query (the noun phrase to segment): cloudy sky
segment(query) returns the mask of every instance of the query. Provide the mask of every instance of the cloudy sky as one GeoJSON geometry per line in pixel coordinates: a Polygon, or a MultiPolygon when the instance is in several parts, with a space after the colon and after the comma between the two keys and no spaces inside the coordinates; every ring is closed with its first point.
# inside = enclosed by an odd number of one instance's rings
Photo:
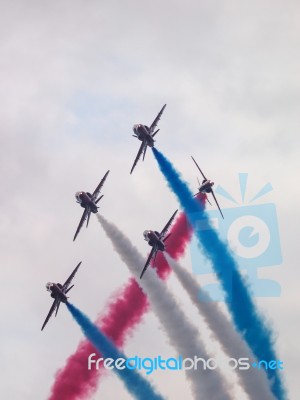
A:
{"type": "MultiPolygon", "coordinates": [[[[131,135],[133,123],[151,123],[163,104],[167,103],[157,138],[157,147],[171,159],[196,191],[196,170],[190,158],[192,153],[205,172],[240,201],[239,172],[250,173],[245,203],[269,181],[275,189],[256,203],[276,203],[283,262],[279,265],[258,269],[258,276],[277,281],[281,287],[281,296],[277,298],[261,298],[256,301],[274,329],[279,357],[284,361],[286,385],[292,399],[297,397],[300,316],[299,311],[299,272],[297,244],[299,215],[299,108],[300,95],[299,18],[300,6],[295,0],[209,1],[155,1],[149,2],[104,0],[68,1],[0,0],[0,59],[1,105],[0,109],[1,223],[1,253],[0,330],[1,394],[13,400],[46,399],[56,372],[75,349],[82,335],[64,307],[41,334],[40,329],[52,301],[44,288],[47,281],[63,282],[79,261],[83,261],[72,292],[72,301],[93,319],[103,310],[111,294],[130,278],[127,269],[115,253],[96,219],[92,217],[88,231],[83,229],[74,244],[72,239],[82,211],[75,202],[74,193],[79,190],[93,191],[106,171],[111,170],[103,191],[101,212],[124,231],[146,257],[148,249],[142,237],[144,229],[160,229],[177,206],[176,199],[167,188],[150,151],[143,164],[139,163],[131,177],[129,172],[139,145],[131,135]]],[[[150,312],[125,347],[126,354],[174,356],[174,350],[169,346],[156,318],[150,312]]],[[[171,399],[182,399],[190,390],[183,374],[165,373],[151,377],[159,390],[171,399]]],[[[110,400],[130,398],[116,377],[110,375],[101,385],[96,397],[110,400]]],[[[195,312],[173,277],[168,284],[185,307],[187,315],[195,317],[195,312]]],[[[233,207],[227,200],[219,197],[222,207],[233,207]]],[[[213,277],[194,275],[200,283],[213,277]]],[[[186,268],[192,268],[188,251],[185,261],[186,268]]]]}

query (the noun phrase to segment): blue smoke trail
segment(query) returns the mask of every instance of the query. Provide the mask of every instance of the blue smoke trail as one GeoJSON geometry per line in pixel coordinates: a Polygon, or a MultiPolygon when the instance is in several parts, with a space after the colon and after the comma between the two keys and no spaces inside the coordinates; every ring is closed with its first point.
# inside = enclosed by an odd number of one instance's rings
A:
{"type": "MultiPolygon", "coordinates": [[[[263,316],[259,314],[249,292],[247,285],[238,271],[238,267],[227,245],[221,241],[217,233],[210,223],[203,206],[195,199],[187,184],[182,179],[169,160],[161,153],[157,149],[153,148],[153,153],[158,163],[160,169],[167,181],[169,186],[176,195],[187,216],[189,221],[193,227],[197,238],[205,254],[211,261],[225,293],[225,300],[237,329],[246,341],[258,360],[264,360],[269,361],[277,359],[274,348],[272,335],[270,330],[263,320],[263,316]],[[205,220],[206,231],[201,231],[198,226],[199,219],[205,220]]],[[[286,397],[281,378],[277,370],[266,369],[271,386],[272,392],[278,400],[284,400],[286,397]]]]}
{"type": "MultiPolygon", "coordinates": [[[[95,347],[98,351],[102,354],[103,358],[111,358],[115,360],[119,358],[127,359],[102,332],[82,312],[73,305],[69,303],[66,303],[67,307],[75,320],[80,325],[81,329],[86,337],[95,347]]],[[[117,373],[124,383],[129,391],[135,398],[143,400],[164,400],[160,395],[156,394],[150,383],[135,371],[127,368],[122,370],[115,368],[112,370],[117,373]]]]}

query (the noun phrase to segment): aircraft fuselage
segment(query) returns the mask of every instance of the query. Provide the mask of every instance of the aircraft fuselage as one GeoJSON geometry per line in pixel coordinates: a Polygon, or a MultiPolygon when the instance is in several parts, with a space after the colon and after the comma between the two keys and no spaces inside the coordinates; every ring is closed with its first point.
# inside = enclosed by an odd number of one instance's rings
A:
{"type": "Polygon", "coordinates": [[[165,246],[164,242],[160,239],[159,234],[157,231],[153,231],[149,230],[144,232],[144,237],[145,239],[151,247],[152,247],[156,245],[159,251],[165,251],[165,246]]]}
{"type": "Polygon", "coordinates": [[[209,180],[205,180],[207,181],[203,181],[203,182],[199,189],[199,192],[204,193],[211,193],[212,191],[212,187],[214,184],[215,183],[209,180]]]}
{"type": "Polygon", "coordinates": [[[135,126],[134,124],[133,130],[135,134],[140,141],[142,141],[146,140],[147,145],[150,147],[154,147],[154,140],[150,133],[150,128],[145,125],[140,124],[136,124],[135,126]]]}
{"type": "Polygon", "coordinates": [[[96,205],[91,199],[92,195],[88,192],[85,192],[81,191],[83,192],[78,192],[75,194],[76,200],[81,206],[81,207],[86,208],[88,205],[93,213],[97,213],[98,211],[98,209],[96,205]]]}
{"type": "Polygon", "coordinates": [[[59,297],[60,301],[64,303],[68,302],[67,297],[65,294],[62,290],[62,285],[59,283],[47,283],[46,287],[49,292],[51,293],[51,297],[54,298],[59,297]]]}

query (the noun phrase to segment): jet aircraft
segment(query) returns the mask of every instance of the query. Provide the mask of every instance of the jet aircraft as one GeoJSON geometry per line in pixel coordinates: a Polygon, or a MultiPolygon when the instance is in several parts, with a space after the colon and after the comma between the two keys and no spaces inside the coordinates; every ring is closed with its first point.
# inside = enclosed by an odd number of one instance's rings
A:
{"type": "Polygon", "coordinates": [[[59,283],[55,283],[49,282],[46,285],[46,289],[51,293],[51,297],[55,299],[46,318],[41,329],[42,331],[55,311],[55,316],[57,315],[59,307],[61,302],[66,303],[67,303],[68,299],[69,298],[65,295],[73,288],[74,284],[70,287],[71,282],[75,275],[78,269],[81,264],[81,261],[76,267],[72,273],[63,285],[59,283]]]}
{"type": "MultiPolygon", "coordinates": [[[[210,180],[207,179],[201,170],[199,166],[193,157],[191,156],[194,162],[201,174],[203,178],[202,185],[198,179],[199,187],[198,192],[196,195],[200,193],[204,193],[206,194],[211,193],[214,199],[222,217],[224,220],[224,217],[216,198],[213,190],[212,187],[214,184],[214,182],[210,180]]],[[[207,199],[210,204],[211,204],[209,200],[210,199],[207,199]]]]}
{"type": "Polygon", "coordinates": [[[165,241],[169,238],[170,234],[166,236],[168,230],[178,210],[176,210],[166,225],[160,233],[156,231],[148,230],[144,231],[143,235],[145,239],[152,248],[145,265],[142,271],[140,278],[140,280],[143,276],[150,263],[151,259],[154,258],[154,264],[155,262],[156,256],[158,251],[165,251],[165,241]]]}
{"type": "Polygon", "coordinates": [[[100,207],[96,206],[103,196],[102,194],[97,200],[97,198],[109,172],[109,170],[108,170],[95,190],[92,194],[88,192],[83,192],[83,191],[75,193],[76,201],[85,209],[73,239],[74,242],[85,221],[87,218],[87,223],[87,227],[89,222],[91,212],[96,213],[98,212],[98,208],[100,207]]]}
{"type": "Polygon", "coordinates": [[[133,137],[138,138],[138,140],[142,141],[141,145],[138,152],[135,160],[131,169],[130,174],[132,173],[138,161],[142,154],[143,154],[143,160],[144,160],[146,153],[147,147],[154,147],[154,142],[156,141],[152,138],[158,133],[159,129],[155,130],[158,123],[166,106],[166,103],[162,108],[153,122],[149,127],[145,125],[141,124],[135,124],[133,127],[134,135],[132,135],[133,137]]]}

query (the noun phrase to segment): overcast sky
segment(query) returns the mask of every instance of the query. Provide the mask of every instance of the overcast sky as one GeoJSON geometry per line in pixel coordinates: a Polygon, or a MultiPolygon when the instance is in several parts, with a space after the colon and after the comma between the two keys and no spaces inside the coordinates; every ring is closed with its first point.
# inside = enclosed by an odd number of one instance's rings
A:
{"type": "MultiPolygon", "coordinates": [[[[163,104],[167,103],[157,138],[157,147],[166,154],[183,174],[193,190],[197,189],[196,170],[190,158],[192,153],[208,176],[240,200],[238,173],[249,172],[246,201],[253,197],[265,183],[271,182],[274,190],[256,203],[276,203],[283,260],[282,265],[259,269],[259,276],[276,280],[281,286],[281,297],[257,299],[260,308],[271,323],[276,334],[279,357],[284,361],[286,382],[291,399],[297,398],[300,317],[299,306],[298,224],[299,220],[299,148],[300,56],[299,2],[290,0],[214,1],[87,1],[1,1],[0,24],[0,112],[1,222],[0,359],[2,371],[0,377],[1,396],[13,400],[46,399],[56,371],[75,349],[82,335],[64,307],[41,334],[40,329],[52,301],[44,288],[47,281],[63,282],[79,261],[83,261],[71,293],[73,302],[93,319],[103,310],[111,294],[130,278],[126,268],[115,253],[95,217],[91,217],[89,229],[83,229],[76,241],[71,242],[83,210],[75,202],[74,193],[79,190],[93,191],[106,171],[111,170],[103,190],[101,212],[124,231],[146,257],[148,250],[141,233],[146,229],[161,229],[178,204],[167,187],[150,151],[144,163],[140,162],[130,177],[129,172],[140,144],[131,136],[133,123],[150,124],[163,104]]],[[[174,356],[174,351],[167,343],[156,318],[150,312],[125,347],[126,354],[174,356]]],[[[176,400],[188,396],[189,388],[183,374],[164,373],[151,377],[163,395],[176,400]]],[[[130,399],[117,377],[110,376],[100,384],[99,393],[105,400],[130,399]]],[[[185,306],[186,313],[195,319],[196,313],[173,277],[168,284],[185,306]]],[[[222,207],[233,207],[225,199],[219,198],[222,207]]],[[[194,276],[200,283],[212,277],[194,276]]],[[[189,251],[184,263],[191,270],[189,251]]]]}

